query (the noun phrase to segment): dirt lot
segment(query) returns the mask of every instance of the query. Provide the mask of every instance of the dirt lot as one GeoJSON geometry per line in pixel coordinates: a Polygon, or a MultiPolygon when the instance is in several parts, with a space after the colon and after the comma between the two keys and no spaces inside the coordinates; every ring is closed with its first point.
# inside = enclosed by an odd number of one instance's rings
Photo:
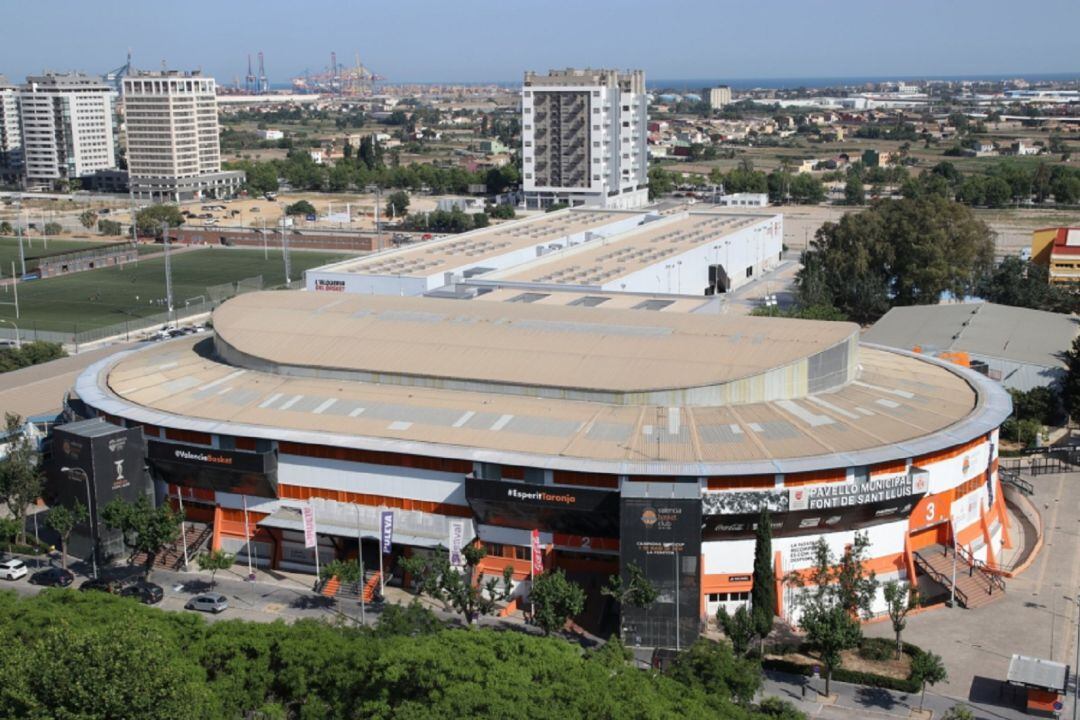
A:
{"type": "MultiPolygon", "coordinates": [[[[899,660],[893,659],[882,661],[869,660],[860,657],[857,650],[852,649],[841,652],[841,664],[843,668],[853,671],[871,673],[903,680],[909,677],[911,669],[911,657],[904,653],[899,660]]],[[[818,665],[821,661],[812,655],[799,653],[788,653],[784,655],[765,655],[770,659],[778,659],[806,666],[818,665]]]]}

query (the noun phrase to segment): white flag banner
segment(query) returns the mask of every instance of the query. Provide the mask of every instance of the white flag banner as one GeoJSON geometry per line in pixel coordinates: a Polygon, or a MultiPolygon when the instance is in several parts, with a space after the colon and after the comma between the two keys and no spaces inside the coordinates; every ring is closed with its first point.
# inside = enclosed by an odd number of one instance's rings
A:
{"type": "Polygon", "coordinates": [[[464,521],[457,520],[449,522],[449,562],[452,567],[464,567],[466,563],[462,553],[464,541],[465,526],[464,521]]]}
{"type": "Polygon", "coordinates": [[[313,548],[317,545],[315,521],[312,507],[308,504],[301,508],[302,514],[305,542],[305,548],[313,548]]]}

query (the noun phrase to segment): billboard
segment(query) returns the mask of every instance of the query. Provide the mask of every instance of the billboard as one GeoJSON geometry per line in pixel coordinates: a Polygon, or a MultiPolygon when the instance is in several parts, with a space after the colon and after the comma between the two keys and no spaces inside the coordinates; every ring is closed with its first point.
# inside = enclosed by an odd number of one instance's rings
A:
{"type": "Polygon", "coordinates": [[[669,648],[686,648],[695,641],[700,631],[700,572],[702,504],[698,482],[653,483],[649,482],[624,482],[620,502],[620,566],[623,583],[628,582],[630,564],[640,568],[659,593],[656,601],[646,609],[624,606],[621,611],[622,636],[625,643],[635,646],[669,648]]]}
{"type": "Polygon", "coordinates": [[[595,537],[616,537],[618,532],[619,493],[614,491],[562,486],[539,485],[521,482],[479,479],[471,476],[466,478],[466,499],[480,523],[526,530],[540,529],[548,532],[595,537]]]}
{"type": "Polygon", "coordinates": [[[178,485],[260,497],[277,498],[277,456],[275,451],[259,452],[248,452],[216,449],[203,446],[182,444],[149,439],[147,457],[150,465],[160,475],[162,480],[178,485]]]}
{"type": "Polygon", "coordinates": [[[100,519],[101,510],[116,498],[131,503],[150,492],[150,485],[144,471],[144,440],[141,427],[125,428],[96,418],[54,427],[49,464],[47,468],[48,481],[47,494],[57,502],[69,508],[77,501],[89,510],[89,521],[76,527],[70,541],[72,555],[88,556],[93,546],[93,538],[97,539],[99,559],[122,555],[127,552],[119,532],[106,527],[100,519]]]}

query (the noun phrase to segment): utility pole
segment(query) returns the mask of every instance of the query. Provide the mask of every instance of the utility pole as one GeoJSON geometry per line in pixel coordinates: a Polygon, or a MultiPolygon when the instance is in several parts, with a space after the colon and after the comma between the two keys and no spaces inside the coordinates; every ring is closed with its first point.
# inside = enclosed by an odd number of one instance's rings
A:
{"type": "Polygon", "coordinates": [[[20,319],[18,296],[18,285],[19,279],[15,274],[15,264],[12,260],[12,284],[14,296],[15,310],[16,319],[20,319]]]}
{"type": "Polygon", "coordinates": [[[166,290],[167,314],[167,323],[169,322],[173,312],[173,293],[171,271],[171,264],[170,247],[167,223],[162,223],[164,251],[166,290]]]}
{"type": "MultiPolygon", "coordinates": [[[[23,225],[21,222],[17,224],[17,233],[18,237],[19,251],[22,274],[24,277],[26,273],[25,254],[23,244],[23,225]]],[[[22,218],[20,212],[20,221],[22,218]]]]}
{"type": "Polygon", "coordinates": [[[283,258],[286,288],[291,288],[291,268],[288,247],[288,243],[285,226],[285,218],[283,214],[281,222],[281,237],[283,258]]]}
{"type": "Polygon", "coordinates": [[[681,652],[680,613],[679,599],[680,588],[679,557],[677,544],[673,544],[674,555],[675,593],[675,621],[676,651],[681,652]]]}
{"type": "Polygon", "coordinates": [[[133,249],[137,250],[135,258],[136,268],[138,267],[138,258],[137,247],[138,243],[136,219],[136,208],[133,195],[133,192],[129,182],[129,200],[131,220],[131,232],[133,249]]]}
{"type": "MultiPolygon", "coordinates": [[[[1074,673],[1076,668],[1080,668],[1080,595],[1072,599],[1076,603],[1078,612],[1077,617],[1077,636],[1076,659],[1074,666],[1074,673]]],[[[1074,681],[1074,700],[1072,716],[1073,720],[1077,720],[1077,706],[1080,705],[1080,683],[1074,681]]]]}

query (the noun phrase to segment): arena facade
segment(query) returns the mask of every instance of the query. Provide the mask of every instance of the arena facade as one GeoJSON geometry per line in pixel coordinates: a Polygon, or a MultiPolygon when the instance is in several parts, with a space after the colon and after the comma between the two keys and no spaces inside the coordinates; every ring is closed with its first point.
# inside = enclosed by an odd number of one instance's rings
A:
{"type": "MultiPolygon", "coordinates": [[[[650,610],[624,612],[621,630],[629,643],[671,647],[691,641],[720,604],[732,610],[749,599],[757,512],[763,504],[772,509],[776,575],[807,569],[818,537],[839,553],[861,531],[870,536],[871,566],[881,579],[914,577],[916,550],[954,541],[993,567],[1010,534],[997,471],[998,427],[1011,411],[1008,395],[985,376],[933,358],[861,344],[854,324],[517,302],[473,302],[425,297],[271,292],[237,296],[214,312],[214,336],[177,338],[104,359],[81,374],[67,405],[70,416],[97,417],[128,429],[141,427],[148,467],[160,497],[182,498],[187,517],[213,524],[213,544],[270,567],[313,572],[313,551],[305,549],[299,507],[312,505],[322,561],[362,553],[367,567],[377,567],[381,510],[395,512],[393,546],[384,564],[391,571],[398,557],[446,548],[452,531],[488,547],[481,572],[495,575],[510,564],[521,595],[528,591],[532,530],[539,530],[545,568],[563,568],[590,588],[588,616],[614,615],[594,590],[610,575],[637,563],[656,584],[661,595],[650,610]]],[[[778,585],[778,611],[796,623],[790,589],[778,585]]]]}

